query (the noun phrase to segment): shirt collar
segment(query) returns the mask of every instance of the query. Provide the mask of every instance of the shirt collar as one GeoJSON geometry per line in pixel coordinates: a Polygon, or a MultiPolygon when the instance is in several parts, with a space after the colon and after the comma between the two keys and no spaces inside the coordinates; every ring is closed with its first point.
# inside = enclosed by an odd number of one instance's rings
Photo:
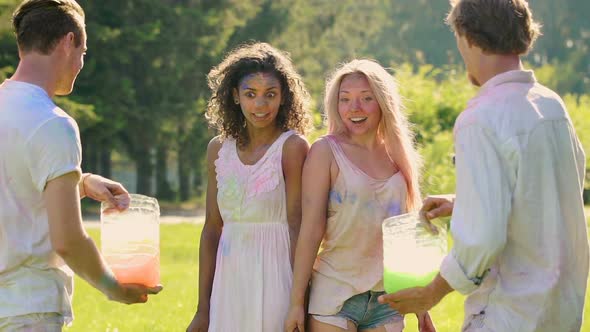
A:
{"type": "Polygon", "coordinates": [[[490,79],[480,87],[479,91],[475,97],[471,99],[467,102],[467,107],[468,109],[476,106],[481,98],[485,98],[489,96],[493,95],[493,90],[497,87],[503,84],[514,83],[524,83],[533,84],[537,82],[537,81],[532,70],[513,70],[498,74],[490,79]]]}
{"type": "Polygon", "coordinates": [[[480,91],[480,95],[491,89],[502,84],[509,83],[535,83],[536,79],[532,70],[513,70],[511,71],[504,72],[495,76],[488,80],[485,84],[481,86],[480,91]]]}

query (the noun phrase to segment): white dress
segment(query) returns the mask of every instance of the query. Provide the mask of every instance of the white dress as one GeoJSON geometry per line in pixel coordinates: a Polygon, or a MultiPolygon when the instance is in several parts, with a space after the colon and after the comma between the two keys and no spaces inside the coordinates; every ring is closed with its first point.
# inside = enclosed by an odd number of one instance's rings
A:
{"type": "Polygon", "coordinates": [[[218,158],[215,162],[218,190],[217,200],[223,223],[223,228],[217,252],[216,266],[211,299],[209,332],[243,331],[248,332],[273,332],[282,331],[289,305],[290,292],[292,281],[292,272],[290,262],[290,242],[287,218],[285,185],[282,168],[282,150],[284,142],[294,132],[288,131],[280,135],[255,165],[244,165],[238,157],[235,139],[227,139],[223,142],[218,158]]]}

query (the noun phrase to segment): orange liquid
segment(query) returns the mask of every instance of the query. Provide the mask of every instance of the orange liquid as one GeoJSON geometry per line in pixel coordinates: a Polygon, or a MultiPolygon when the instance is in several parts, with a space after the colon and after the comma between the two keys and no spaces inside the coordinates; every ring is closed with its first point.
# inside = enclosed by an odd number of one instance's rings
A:
{"type": "Polygon", "coordinates": [[[111,268],[119,283],[130,283],[141,284],[150,287],[154,287],[160,283],[159,258],[159,254],[150,255],[144,254],[134,254],[136,255],[114,256],[106,256],[105,259],[111,268]]]}

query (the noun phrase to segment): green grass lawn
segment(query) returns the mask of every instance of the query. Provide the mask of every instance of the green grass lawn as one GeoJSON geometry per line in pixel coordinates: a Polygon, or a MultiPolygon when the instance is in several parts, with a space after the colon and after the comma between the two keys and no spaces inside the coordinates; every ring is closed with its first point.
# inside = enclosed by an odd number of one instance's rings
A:
{"type": "MultiPolygon", "coordinates": [[[[197,301],[198,249],[201,226],[190,224],[161,225],[161,270],[164,289],[161,294],[151,297],[147,304],[129,306],[108,301],[106,297],[77,277],[75,283],[74,305],[75,319],[73,325],[65,331],[101,332],[174,331],[184,331],[193,316],[197,301]]],[[[463,297],[455,292],[446,297],[431,313],[439,332],[459,332],[463,318],[463,297]]],[[[407,316],[405,331],[412,332],[417,331],[415,316],[407,316]]],[[[590,306],[586,305],[584,315],[585,321],[581,331],[590,331],[590,306]]],[[[98,229],[89,229],[92,238],[99,239],[98,229]]],[[[590,303],[590,292],[586,293],[586,303],[590,303]]],[[[590,217],[590,207],[586,214],[590,217]]]]}

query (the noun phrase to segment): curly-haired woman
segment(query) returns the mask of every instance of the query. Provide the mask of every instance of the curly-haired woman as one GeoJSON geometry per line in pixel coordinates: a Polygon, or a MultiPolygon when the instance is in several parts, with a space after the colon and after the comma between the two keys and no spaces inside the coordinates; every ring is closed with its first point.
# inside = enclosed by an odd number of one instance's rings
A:
{"type": "Polygon", "coordinates": [[[207,118],[220,134],[209,142],[207,155],[208,167],[208,181],[205,224],[201,235],[200,248],[198,309],[188,329],[192,332],[221,331],[261,331],[274,332],[282,330],[289,305],[289,297],[292,281],[291,263],[301,220],[301,184],[302,166],[310,146],[302,135],[310,123],[307,105],[309,97],[300,76],[296,73],[288,55],[265,43],[255,43],[241,46],[229,53],[223,61],[208,74],[212,95],[208,105],[207,118]]]}

